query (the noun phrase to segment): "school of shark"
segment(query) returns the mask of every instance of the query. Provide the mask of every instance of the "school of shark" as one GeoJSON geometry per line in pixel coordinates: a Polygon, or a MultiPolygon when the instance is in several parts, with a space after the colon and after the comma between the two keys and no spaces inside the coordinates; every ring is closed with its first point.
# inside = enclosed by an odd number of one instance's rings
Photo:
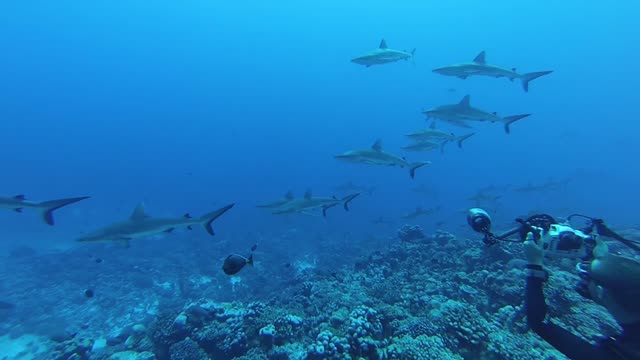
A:
{"type": "MultiPolygon", "coordinates": [[[[476,131],[468,131],[462,135],[440,129],[437,122],[465,129],[472,129],[472,123],[482,122],[502,124],[505,132],[509,134],[513,123],[531,116],[531,113],[504,116],[492,111],[482,109],[471,104],[471,95],[465,95],[458,103],[438,105],[422,111],[428,121],[432,121],[426,127],[404,135],[412,142],[400,149],[407,152],[422,153],[434,150],[444,151],[447,143],[454,143],[462,150],[463,143],[476,135],[476,131]]],[[[179,227],[191,230],[194,225],[202,226],[209,235],[214,236],[213,222],[235,206],[231,203],[196,218],[188,214],[173,218],[158,218],[147,215],[143,203],[139,203],[135,208],[129,218],[103,227],[81,237],[75,240],[82,243],[101,242],[119,242],[127,244],[130,240],[165,233],[170,233],[179,227]]],[[[341,192],[351,192],[344,197],[328,196],[314,196],[309,188],[302,197],[296,197],[290,190],[282,198],[255,205],[275,215],[305,215],[326,217],[329,209],[341,205],[346,211],[350,210],[350,203],[364,192],[372,196],[374,189],[348,183],[336,188],[341,192]]],[[[448,65],[434,69],[432,73],[463,79],[478,76],[519,80],[525,93],[529,91],[531,81],[552,73],[552,71],[540,71],[520,74],[515,68],[507,68],[487,63],[486,55],[483,50],[472,61],[448,65]]],[[[406,169],[411,179],[415,179],[417,170],[433,163],[429,160],[410,161],[404,156],[393,153],[383,148],[382,140],[377,138],[371,146],[348,150],[332,155],[336,160],[347,163],[399,168],[406,169]]],[[[0,197],[0,207],[20,213],[25,209],[30,209],[40,212],[46,224],[54,225],[53,211],[90,198],[86,196],[44,201],[29,201],[24,195],[0,197]]],[[[376,65],[382,65],[411,60],[415,57],[416,49],[408,50],[393,49],[388,46],[386,40],[382,39],[377,48],[350,60],[351,62],[368,68],[376,65]]],[[[417,206],[416,210],[401,218],[409,219],[434,213],[439,208],[425,209],[417,206]]],[[[485,200],[489,197],[482,193],[473,198],[485,200]]]]}

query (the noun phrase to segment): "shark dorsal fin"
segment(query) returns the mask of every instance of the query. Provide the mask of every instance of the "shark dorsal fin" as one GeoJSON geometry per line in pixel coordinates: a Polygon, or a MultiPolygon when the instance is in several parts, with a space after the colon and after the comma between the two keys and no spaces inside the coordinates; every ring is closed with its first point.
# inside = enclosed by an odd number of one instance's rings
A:
{"type": "Polygon", "coordinates": [[[285,195],[284,197],[288,200],[292,200],[294,197],[293,193],[292,191],[288,191],[285,195]]]}
{"type": "Polygon", "coordinates": [[[26,199],[25,195],[21,194],[14,196],[14,199],[17,200],[24,200],[26,199]]]}
{"type": "Polygon", "coordinates": [[[429,127],[429,129],[433,130],[436,129],[436,125],[435,120],[434,123],[433,121],[429,127]]]}
{"type": "Polygon", "coordinates": [[[387,49],[387,45],[385,40],[383,39],[382,39],[379,46],[380,49],[387,49]]]}
{"type": "Polygon", "coordinates": [[[188,213],[186,213],[182,216],[186,219],[190,219],[193,217],[188,213]]]}
{"type": "Polygon", "coordinates": [[[311,189],[309,189],[305,192],[304,197],[306,200],[310,200],[312,197],[312,193],[311,189]]]}
{"type": "Polygon", "coordinates": [[[379,152],[382,151],[382,141],[381,139],[377,139],[374,144],[373,144],[371,148],[374,150],[379,152]]]}
{"type": "Polygon", "coordinates": [[[423,212],[423,208],[421,206],[417,206],[415,211],[416,213],[420,213],[423,212]]]}
{"type": "Polygon", "coordinates": [[[474,58],[473,62],[479,64],[484,65],[486,64],[485,55],[485,51],[482,51],[474,58]]]}
{"type": "Polygon", "coordinates": [[[143,220],[144,219],[148,217],[148,216],[145,212],[145,208],[143,203],[139,203],[133,211],[130,217],[130,220],[135,221],[143,220]]]}
{"type": "Polygon", "coordinates": [[[465,95],[459,103],[459,105],[467,108],[470,107],[470,95],[465,95]]]}

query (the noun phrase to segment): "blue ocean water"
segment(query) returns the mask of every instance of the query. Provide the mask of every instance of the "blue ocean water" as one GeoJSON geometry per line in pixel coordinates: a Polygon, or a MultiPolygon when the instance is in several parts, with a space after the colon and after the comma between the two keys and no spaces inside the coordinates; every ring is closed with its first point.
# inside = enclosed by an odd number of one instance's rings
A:
{"type": "MultiPolygon", "coordinates": [[[[638,168],[636,164],[637,61],[640,57],[635,34],[638,6],[633,2],[454,1],[450,2],[400,1],[337,2],[251,1],[221,2],[200,0],[187,2],[98,1],[8,2],[0,5],[0,128],[1,196],[26,195],[28,199],[41,200],[80,196],[91,198],[57,211],[55,227],[45,225],[35,211],[1,213],[1,253],[8,254],[18,246],[27,246],[44,255],[74,257],[77,251],[108,256],[128,257],[118,245],[79,244],[73,240],[101,226],[126,219],[140,201],[152,216],[200,215],[232,202],[236,207],[214,222],[215,239],[199,229],[133,242],[130,250],[137,254],[123,264],[133,266],[140,261],[161,263],[177,246],[186,259],[196,254],[210,259],[211,271],[218,274],[223,259],[231,252],[245,253],[255,242],[267,255],[245,277],[259,276],[261,271],[309,256],[335,266],[352,265],[354,257],[387,246],[404,221],[400,217],[418,207],[439,209],[436,214],[412,220],[430,233],[438,229],[473,238],[465,223],[464,210],[476,204],[469,200],[481,187],[510,185],[490,207],[498,227],[509,227],[514,217],[538,210],[562,217],[576,211],[606,218],[609,223],[626,226],[636,222],[638,168]],[[474,124],[475,135],[460,149],[450,143],[444,152],[404,153],[405,134],[429,126],[421,110],[458,101],[470,93],[473,105],[504,115],[529,113],[533,116],[513,124],[508,136],[500,124],[474,124]],[[310,188],[316,196],[344,196],[336,187],[348,182],[377,189],[352,201],[349,213],[336,206],[326,216],[275,216],[255,205],[280,197],[290,189],[298,197],[310,188]],[[452,63],[469,62],[484,49],[489,63],[525,71],[554,70],[552,74],[533,81],[529,93],[522,91],[519,82],[475,76],[464,80],[432,73],[432,69],[452,63]],[[382,138],[384,149],[416,161],[432,161],[411,180],[406,169],[346,164],[332,157],[349,149],[368,148],[382,138]],[[416,49],[415,59],[366,68],[348,61],[377,47],[383,37],[392,49],[416,49]],[[510,190],[553,181],[565,183],[558,189],[524,193],[510,190]],[[340,242],[344,253],[331,259],[319,259],[319,248],[340,242]],[[435,193],[426,197],[410,190],[422,184],[435,193]],[[394,222],[389,226],[373,225],[370,220],[381,216],[394,222]]],[[[461,134],[467,130],[441,124],[442,128],[461,134]]],[[[10,299],[13,289],[4,287],[1,294],[10,299]]],[[[243,293],[236,293],[227,299],[243,301],[243,293]]],[[[41,284],[43,279],[25,278],[21,281],[41,284]]]]}

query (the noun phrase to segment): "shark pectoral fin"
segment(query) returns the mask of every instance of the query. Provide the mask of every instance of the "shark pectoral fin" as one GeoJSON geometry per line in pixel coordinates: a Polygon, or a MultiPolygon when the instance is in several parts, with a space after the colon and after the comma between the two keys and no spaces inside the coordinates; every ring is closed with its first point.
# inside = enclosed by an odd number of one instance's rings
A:
{"type": "Polygon", "coordinates": [[[456,76],[460,79],[466,80],[468,77],[468,75],[462,75],[464,76],[460,75],[462,76],[456,76]]]}
{"type": "Polygon", "coordinates": [[[215,233],[211,225],[213,221],[225,213],[232,208],[236,204],[232,203],[221,208],[207,214],[203,215],[200,219],[204,228],[210,235],[214,236],[215,233]]]}
{"type": "Polygon", "coordinates": [[[26,198],[24,194],[20,194],[13,197],[16,200],[25,200],[26,198]]]}
{"type": "Polygon", "coordinates": [[[20,213],[24,212],[23,211],[23,208],[15,208],[14,211],[20,213]]]}
{"type": "Polygon", "coordinates": [[[166,233],[171,233],[176,229],[172,227],[173,228],[169,228],[164,231],[166,233]]]}
{"type": "Polygon", "coordinates": [[[189,230],[193,230],[193,228],[190,224],[189,226],[187,226],[188,231],[189,230]]]}

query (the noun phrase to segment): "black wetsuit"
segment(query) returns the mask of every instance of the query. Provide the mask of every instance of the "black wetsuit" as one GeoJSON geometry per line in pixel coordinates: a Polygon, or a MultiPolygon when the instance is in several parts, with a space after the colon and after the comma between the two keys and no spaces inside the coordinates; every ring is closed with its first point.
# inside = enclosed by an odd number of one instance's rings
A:
{"type": "MultiPolygon", "coordinates": [[[[526,295],[525,302],[528,326],[550,344],[566,356],[572,359],[640,359],[640,354],[632,354],[625,350],[626,346],[620,346],[624,342],[635,342],[640,341],[640,324],[623,326],[623,334],[615,341],[610,341],[594,345],[575,335],[571,332],[549,321],[544,321],[547,311],[547,305],[545,301],[543,290],[544,279],[530,276],[526,280],[526,295]]],[[[542,267],[528,265],[531,269],[542,270],[542,267]]]]}

